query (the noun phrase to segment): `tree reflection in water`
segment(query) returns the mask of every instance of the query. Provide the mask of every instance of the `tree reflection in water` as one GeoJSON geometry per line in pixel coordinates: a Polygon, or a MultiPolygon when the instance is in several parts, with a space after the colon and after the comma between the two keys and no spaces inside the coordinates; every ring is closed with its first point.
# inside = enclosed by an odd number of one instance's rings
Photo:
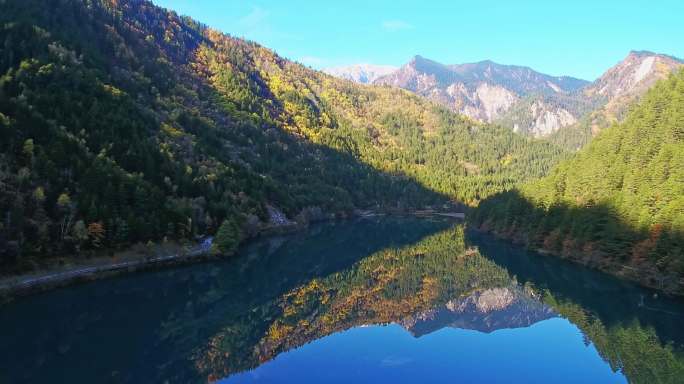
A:
{"type": "Polygon", "coordinates": [[[178,382],[213,381],[255,368],[279,355],[329,335],[360,326],[396,323],[417,338],[447,327],[473,330],[488,333],[502,329],[527,327],[550,318],[562,317],[576,325],[614,371],[620,371],[633,383],[677,382],[684,374],[681,320],[684,307],[681,300],[653,296],[652,292],[560,260],[535,255],[483,235],[466,233],[462,224],[440,219],[385,218],[318,225],[306,233],[256,241],[231,260],[96,282],[22,300],[1,309],[0,326],[17,331],[3,338],[0,381],[32,382],[56,378],[71,382],[113,381],[118,382],[161,381],[178,382]]]}

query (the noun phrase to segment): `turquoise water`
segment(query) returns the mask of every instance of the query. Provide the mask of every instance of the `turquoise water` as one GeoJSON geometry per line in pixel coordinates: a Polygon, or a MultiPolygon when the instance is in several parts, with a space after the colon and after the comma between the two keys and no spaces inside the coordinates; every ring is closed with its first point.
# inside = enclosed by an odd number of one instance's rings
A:
{"type": "Polygon", "coordinates": [[[551,257],[542,257],[484,235],[469,233],[459,224],[449,220],[383,218],[318,225],[303,233],[254,241],[229,260],[155,272],[136,274],[75,286],[27,298],[0,307],[0,383],[176,383],[209,382],[242,383],[332,382],[531,383],[679,383],[684,376],[683,333],[684,302],[551,257]]]}

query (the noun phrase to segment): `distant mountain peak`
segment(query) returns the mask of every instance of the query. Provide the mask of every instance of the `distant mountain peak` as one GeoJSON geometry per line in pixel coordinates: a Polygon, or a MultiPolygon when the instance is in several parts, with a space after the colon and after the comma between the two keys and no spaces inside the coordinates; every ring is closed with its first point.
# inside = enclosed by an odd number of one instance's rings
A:
{"type": "Polygon", "coordinates": [[[452,299],[442,306],[403,319],[398,323],[417,338],[447,327],[453,328],[474,330],[485,333],[489,333],[502,329],[526,328],[538,322],[559,316],[553,309],[532,296],[517,285],[506,287],[499,287],[475,291],[467,296],[452,299]]]}
{"type": "Polygon", "coordinates": [[[435,63],[437,62],[433,60],[419,54],[417,54],[413,56],[409,62],[410,63],[414,63],[419,62],[417,63],[424,62],[428,62],[435,63]]]}
{"type": "Polygon", "coordinates": [[[367,84],[371,83],[380,77],[396,71],[399,68],[389,65],[377,65],[365,63],[360,63],[347,66],[343,66],[328,68],[322,70],[326,73],[333,76],[353,81],[358,83],[367,84]]]}
{"type": "Polygon", "coordinates": [[[659,80],[665,78],[676,68],[680,67],[684,61],[675,57],[646,50],[632,50],[617,64],[592,83],[575,77],[546,75],[526,66],[501,64],[489,59],[467,63],[446,65],[419,54],[414,55],[407,63],[400,67],[360,65],[347,67],[343,71],[332,69],[325,72],[358,82],[393,86],[409,90],[476,120],[499,123],[518,132],[539,136],[547,136],[569,125],[573,125],[592,112],[600,112],[599,121],[605,122],[592,123],[592,132],[597,132],[607,122],[619,121],[628,105],[659,80]]]}
{"type": "MultiPolygon", "coordinates": [[[[544,98],[570,94],[587,85],[588,81],[567,77],[550,76],[535,71],[529,67],[499,64],[489,60],[461,64],[445,65],[417,54],[406,64],[398,70],[375,80],[375,84],[390,85],[410,90],[448,107],[473,119],[490,122],[498,121],[507,114],[511,108],[529,97],[539,97],[544,98]]],[[[532,116],[526,116],[513,122],[510,126],[522,131],[542,135],[553,132],[562,126],[576,122],[576,117],[553,101],[547,103],[545,99],[533,104],[532,116]],[[523,124],[531,124],[531,127],[522,127],[523,124]]]]}
{"type": "Polygon", "coordinates": [[[675,56],[662,53],[659,53],[646,50],[631,50],[628,55],[622,61],[633,59],[643,59],[651,57],[655,57],[667,61],[676,62],[684,64],[684,59],[675,56]]]}
{"type": "Polygon", "coordinates": [[[614,66],[607,70],[604,74],[585,90],[585,93],[591,96],[597,96],[611,99],[628,97],[626,98],[630,99],[644,92],[653,85],[656,81],[667,77],[674,69],[679,67],[684,64],[682,60],[669,55],[661,54],[643,50],[631,50],[626,57],[614,66]]]}
{"type": "Polygon", "coordinates": [[[445,65],[438,62],[419,55],[417,55],[397,72],[411,68],[412,70],[425,75],[433,77],[434,81],[441,83],[446,83],[454,80],[455,74],[445,65]]]}
{"type": "Polygon", "coordinates": [[[404,66],[409,66],[419,68],[424,68],[429,70],[432,68],[441,68],[446,66],[436,61],[432,60],[420,55],[416,55],[404,66]]]}
{"type": "Polygon", "coordinates": [[[657,54],[651,51],[645,50],[631,50],[628,55],[628,57],[631,56],[642,57],[649,56],[653,56],[657,55],[657,54]]]}

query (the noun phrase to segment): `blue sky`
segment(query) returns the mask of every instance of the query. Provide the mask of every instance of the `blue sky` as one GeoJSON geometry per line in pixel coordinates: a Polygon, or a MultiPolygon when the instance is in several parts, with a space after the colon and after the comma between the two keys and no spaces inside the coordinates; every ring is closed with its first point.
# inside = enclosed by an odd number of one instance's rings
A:
{"type": "Polygon", "coordinates": [[[157,4],[194,18],[212,27],[235,36],[248,38],[273,49],[281,55],[316,68],[361,63],[401,65],[417,54],[447,64],[470,62],[488,59],[504,64],[525,65],[552,75],[568,75],[592,80],[627,55],[630,50],[649,50],[684,58],[684,0],[617,1],[607,0],[541,1],[519,0],[460,1],[346,0],[152,0],[157,4]]]}

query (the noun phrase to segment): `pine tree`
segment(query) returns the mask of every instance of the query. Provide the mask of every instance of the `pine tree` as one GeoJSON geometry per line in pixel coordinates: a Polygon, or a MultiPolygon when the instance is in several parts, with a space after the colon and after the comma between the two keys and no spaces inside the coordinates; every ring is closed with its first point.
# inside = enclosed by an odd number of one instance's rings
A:
{"type": "Polygon", "coordinates": [[[235,221],[226,218],[222,223],[214,239],[214,245],[217,251],[223,254],[232,254],[236,249],[241,240],[241,233],[240,228],[235,221]]]}

